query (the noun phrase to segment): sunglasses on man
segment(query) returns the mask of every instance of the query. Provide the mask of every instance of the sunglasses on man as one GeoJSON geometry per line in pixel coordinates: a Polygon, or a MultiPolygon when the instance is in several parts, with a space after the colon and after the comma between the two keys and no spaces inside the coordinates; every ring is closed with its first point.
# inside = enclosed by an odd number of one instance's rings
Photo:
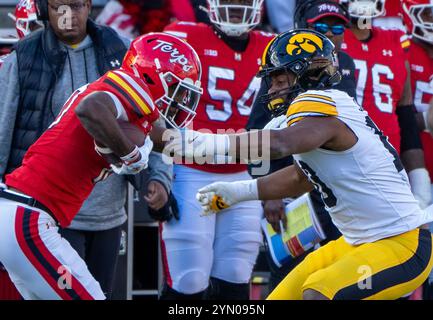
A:
{"type": "Polygon", "coordinates": [[[312,25],[315,30],[315,31],[325,34],[330,30],[335,35],[339,35],[343,34],[345,30],[345,26],[341,24],[331,26],[325,23],[314,23],[312,25]]]}

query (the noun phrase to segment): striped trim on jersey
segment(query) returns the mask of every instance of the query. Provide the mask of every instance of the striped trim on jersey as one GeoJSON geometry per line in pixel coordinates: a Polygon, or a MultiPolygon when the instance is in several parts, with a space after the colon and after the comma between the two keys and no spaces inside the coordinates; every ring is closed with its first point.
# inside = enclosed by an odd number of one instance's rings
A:
{"type": "Polygon", "coordinates": [[[335,101],[328,96],[317,94],[306,93],[300,95],[296,98],[294,100],[288,109],[287,114],[287,125],[290,126],[300,121],[305,117],[312,116],[337,116],[338,114],[335,101]]]}
{"type": "Polygon", "coordinates": [[[404,35],[400,37],[400,41],[402,48],[406,50],[411,44],[409,37],[406,35],[404,35]]]}
{"type": "Polygon", "coordinates": [[[153,101],[149,95],[145,91],[132,77],[123,72],[118,70],[109,72],[103,82],[109,85],[128,101],[133,108],[136,113],[140,115],[146,115],[151,114],[154,107],[153,101]]]}
{"type": "Polygon", "coordinates": [[[64,283],[65,274],[67,271],[60,261],[48,249],[39,235],[38,224],[40,213],[27,208],[18,206],[15,221],[15,230],[18,243],[22,251],[33,266],[45,280],[50,287],[58,294],[61,299],[66,300],[95,300],[92,296],[74,275],[70,272],[70,287],[61,288],[60,284],[64,283]]]}

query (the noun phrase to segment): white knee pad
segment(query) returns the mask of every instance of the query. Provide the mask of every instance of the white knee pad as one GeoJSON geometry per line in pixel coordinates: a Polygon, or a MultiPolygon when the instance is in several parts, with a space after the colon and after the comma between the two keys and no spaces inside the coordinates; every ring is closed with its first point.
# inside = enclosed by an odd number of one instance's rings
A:
{"type": "Polygon", "coordinates": [[[212,268],[213,257],[212,240],[208,234],[198,234],[190,232],[178,232],[170,234],[163,234],[163,239],[166,251],[165,253],[168,264],[168,275],[173,282],[169,286],[181,294],[195,294],[204,290],[208,287],[211,268],[212,268]]]}
{"type": "Polygon", "coordinates": [[[180,274],[176,276],[176,279],[173,279],[173,289],[183,294],[195,294],[199,292],[203,291],[208,287],[209,283],[209,273],[206,273],[199,269],[189,269],[191,270],[186,270],[180,274]]]}

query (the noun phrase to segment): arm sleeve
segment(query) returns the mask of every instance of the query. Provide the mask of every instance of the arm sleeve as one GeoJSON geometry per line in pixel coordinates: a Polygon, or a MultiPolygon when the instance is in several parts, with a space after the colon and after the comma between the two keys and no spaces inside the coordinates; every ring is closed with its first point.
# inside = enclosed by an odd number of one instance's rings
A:
{"type": "MultiPolygon", "coordinates": [[[[166,159],[161,153],[155,152],[151,152],[149,158],[149,176],[148,181],[156,180],[162,184],[165,188],[168,194],[170,194],[173,177],[173,165],[166,163],[168,162],[163,160],[166,159]]],[[[161,118],[156,121],[159,126],[165,127],[165,124],[161,118]]]]}
{"type": "Polygon", "coordinates": [[[401,153],[408,150],[415,149],[423,149],[418,126],[416,121],[415,114],[415,107],[412,105],[405,106],[400,106],[396,108],[396,112],[401,132],[401,147],[400,149],[401,153]]]}
{"type": "Polygon", "coordinates": [[[0,172],[0,180],[3,178],[9,158],[15,123],[19,102],[20,88],[19,90],[18,70],[17,57],[15,51],[4,60],[4,63],[0,69],[0,88],[2,88],[0,95],[0,172]]]}
{"type": "Polygon", "coordinates": [[[169,194],[171,190],[171,186],[173,178],[173,165],[165,163],[161,153],[155,152],[151,152],[149,158],[149,181],[155,180],[161,183],[165,188],[168,194],[169,194]]]}

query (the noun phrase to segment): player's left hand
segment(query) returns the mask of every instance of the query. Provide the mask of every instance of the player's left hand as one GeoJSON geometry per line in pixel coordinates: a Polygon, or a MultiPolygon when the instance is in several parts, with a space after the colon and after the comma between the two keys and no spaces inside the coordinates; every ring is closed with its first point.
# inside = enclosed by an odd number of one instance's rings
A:
{"type": "Polygon", "coordinates": [[[216,182],[199,189],[196,197],[202,207],[204,216],[216,213],[242,201],[258,200],[257,181],[255,180],[245,180],[247,181],[225,182],[216,182]]]}
{"type": "Polygon", "coordinates": [[[147,136],[145,142],[142,147],[137,147],[129,154],[120,158],[123,162],[121,166],[119,166],[112,164],[111,167],[114,173],[121,175],[134,175],[147,168],[149,159],[149,155],[153,147],[153,143],[149,136],[147,136]],[[133,159],[131,161],[128,159],[133,159]]]}
{"type": "Polygon", "coordinates": [[[153,180],[149,182],[147,195],[144,196],[144,198],[151,209],[155,210],[159,210],[160,209],[167,203],[168,199],[168,195],[166,190],[164,186],[159,182],[155,180],[153,180]]]}
{"type": "Polygon", "coordinates": [[[428,171],[424,168],[418,168],[408,172],[409,181],[411,186],[412,192],[416,200],[418,200],[420,208],[423,209],[427,207],[431,204],[432,199],[431,198],[431,183],[428,171]]]}

